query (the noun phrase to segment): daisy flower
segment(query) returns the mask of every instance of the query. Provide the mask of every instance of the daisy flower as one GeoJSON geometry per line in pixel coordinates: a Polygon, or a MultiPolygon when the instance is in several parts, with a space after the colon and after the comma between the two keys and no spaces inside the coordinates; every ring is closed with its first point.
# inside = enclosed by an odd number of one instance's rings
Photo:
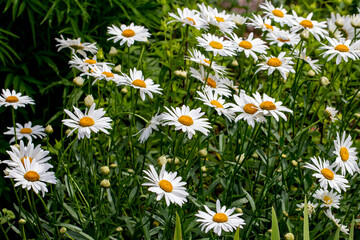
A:
{"type": "Polygon", "coordinates": [[[283,8],[282,4],[279,8],[275,8],[272,4],[272,3],[266,0],[265,3],[261,4],[260,7],[261,9],[265,10],[264,15],[265,13],[265,17],[268,17],[272,19],[276,22],[278,22],[283,28],[284,24],[285,24],[289,26],[292,26],[292,16],[286,13],[288,12],[283,8]]]}
{"type": "Polygon", "coordinates": [[[151,35],[148,31],[148,29],[147,29],[142,26],[136,26],[132,23],[128,26],[122,24],[119,29],[117,26],[113,25],[110,28],[108,25],[108,34],[113,35],[115,36],[108,38],[108,40],[114,40],[114,44],[115,43],[121,40],[120,45],[121,46],[127,43],[128,48],[129,47],[135,43],[135,41],[144,42],[146,42],[148,37],[151,35]]]}
{"type": "Polygon", "coordinates": [[[209,89],[203,92],[197,91],[197,92],[200,97],[195,98],[201,101],[206,105],[211,107],[214,108],[219,115],[223,115],[226,116],[231,122],[234,118],[234,112],[230,109],[231,105],[232,104],[226,103],[225,104],[225,100],[215,92],[213,90],[209,89]]]}
{"type": "Polygon", "coordinates": [[[331,209],[332,208],[328,208],[325,212],[324,210],[325,215],[332,221],[335,223],[338,228],[340,228],[340,231],[348,235],[349,234],[349,230],[345,225],[339,224],[340,220],[341,219],[336,219],[334,215],[332,214],[331,209]]]}
{"type": "Polygon", "coordinates": [[[247,26],[255,27],[257,29],[262,29],[262,31],[272,32],[273,31],[278,31],[279,29],[275,26],[272,25],[271,20],[272,19],[265,19],[264,21],[262,17],[258,15],[252,14],[254,18],[254,19],[249,18],[250,22],[251,23],[247,23],[247,26]]]}
{"type": "Polygon", "coordinates": [[[292,32],[298,32],[306,29],[307,30],[316,38],[316,40],[320,41],[320,37],[323,38],[328,35],[328,32],[325,30],[326,26],[326,21],[320,22],[313,20],[312,19],[313,13],[308,14],[307,18],[302,17],[298,17],[295,11],[293,9],[292,14],[293,12],[294,23],[293,27],[291,29],[292,32]]]}
{"type": "Polygon", "coordinates": [[[90,68],[94,66],[108,65],[113,65],[115,64],[104,62],[97,62],[97,59],[96,55],[92,58],[91,59],[87,57],[83,58],[83,59],[78,57],[77,55],[73,54],[72,58],[73,59],[69,61],[70,67],[75,68],[82,72],[88,72],[90,68]]]}
{"type": "Polygon", "coordinates": [[[54,172],[47,172],[53,166],[49,164],[41,164],[36,161],[30,162],[30,158],[28,157],[24,159],[24,164],[25,165],[21,164],[17,167],[8,170],[9,175],[4,177],[13,178],[16,183],[14,186],[16,187],[20,185],[28,190],[33,189],[37,195],[41,190],[43,198],[47,191],[46,183],[56,184],[57,181],[54,172]]]}
{"type": "Polygon", "coordinates": [[[350,186],[348,184],[347,186],[348,180],[343,177],[345,176],[339,175],[338,175],[333,171],[334,165],[330,165],[328,160],[324,161],[319,157],[312,157],[311,160],[313,164],[307,163],[303,166],[317,172],[312,175],[313,176],[319,179],[321,188],[325,189],[326,190],[329,184],[330,188],[334,189],[340,193],[341,193],[341,189],[342,190],[346,191],[346,188],[350,186]]]}
{"type": "Polygon", "coordinates": [[[0,97],[0,106],[4,106],[6,107],[11,106],[15,109],[17,109],[19,107],[25,107],[26,104],[35,104],[32,98],[31,98],[27,96],[20,96],[23,94],[19,93],[15,93],[17,92],[14,90],[10,91],[9,89],[2,89],[2,93],[0,97]]]}
{"type": "Polygon", "coordinates": [[[354,60],[358,59],[359,57],[354,50],[353,46],[349,44],[351,44],[351,40],[341,41],[336,40],[338,39],[326,37],[330,45],[330,46],[324,45],[326,44],[321,43],[323,46],[319,49],[328,50],[320,54],[325,57],[329,56],[327,60],[328,61],[329,61],[336,56],[336,64],[338,65],[341,63],[342,59],[346,62],[347,62],[349,57],[354,60]]]}
{"type": "Polygon", "coordinates": [[[49,155],[48,157],[49,151],[45,151],[42,149],[40,144],[38,145],[34,148],[34,144],[33,143],[29,141],[26,147],[21,139],[20,144],[18,149],[16,146],[9,146],[11,147],[11,151],[6,151],[9,155],[11,159],[12,160],[6,160],[2,161],[2,163],[6,163],[9,167],[17,167],[21,164],[25,166],[24,161],[28,157],[30,161],[30,164],[33,160],[40,164],[44,164],[50,160],[51,158],[49,155]]]}
{"type": "Polygon", "coordinates": [[[325,110],[324,111],[324,112],[326,116],[327,117],[333,122],[335,122],[337,120],[336,115],[338,112],[339,111],[334,108],[329,106],[327,106],[325,110]]]}
{"type": "Polygon", "coordinates": [[[200,71],[197,70],[193,68],[190,68],[190,70],[191,76],[197,79],[203,83],[205,83],[204,82],[206,78],[206,84],[204,90],[206,91],[209,89],[213,90],[219,95],[228,97],[232,94],[231,93],[230,89],[221,81],[222,79],[211,74],[207,74],[203,66],[200,66],[200,71]]]}
{"type": "Polygon", "coordinates": [[[320,200],[324,203],[320,206],[321,208],[325,207],[332,208],[330,207],[339,208],[340,203],[341,195],[336,193],[337,192],[333,192],[333,190],[330,191],[326,190],[320,189],[316,191],[314,195],[315,198],[320,200]]]}
{"type": "Polygon", "coordinates": [[[348,16],[341,16],[341,15],[337,13],[338,14],[331,13],[331,18],[327,18],[327,24],[329,32],[333,37],[340,41],[341,40],[351,40],[353,39],[355,35],[354,28],[351,23],[351,16],[347,15],[348,16]]]}
{"type": "Polygon", "coordinates": [[[235,122],[237,122],[242,119],[246,120],[249,125],[253,127],[255,126],[255,122],[259,122],[261,123],[266,122],[266,119],[263,115],[263,113],[260,109],[255,99],[247,95],[243,92],[242,93],[241,91],[240,96],[234,95],[233,96],[234,99],[236,104],[232,104],[232,110],[235,112],[239,112],[240,114],[235,118],[235,122]]]}
{"type": "Polygon", "coordinates": [[[288,108],[284,106],[282,106],[282,101],[276,102],[274,98],[269,97],[268,95],[264,93],[262,98],[260,94],[260,93],[257,92],[253,94],[255,101],[255,106],[258,106],[258,110],[262,112],[264,116],[272,116],[277,120],[275,121],[279,121],[279,116],[285,120],[286,122],[287,118],[286,115],[282,112],[288,112],[292,114],[293,114],[293,111],[288,108]]]}
{"type": "Polygon", "coordinates": [[[110,133],[105,129],[111,129],[110,123],[112,120],[108,117],[103,117],[106,113],[102,108],[95,110],[96,103],[93,103],[90,108],[85,110],[85,113],[82,113],[79,109],[74,106],[75,115],[71,112],[66,109],[63,110],[68,114],[71,119],[66,119],[62,120],[63,124],[71,128],[73,128],[68,135],[68,137],[76,130],[78,129],[78,139],[82,139],[85,137],[90,138],[91,131],[96,133],[100,131],[104,132],[106,135],[110,133]]]}
{"type": "Polygon", "coordinates": [[[310,65],[310,67],[315,71],[313,72],[317,73],[317,74],[321,72],[321,68],[322,64],[318,64],[316,63],[320,60],[317,59],[313,60],[308,56],[307,56],[306,52],[306,48],[304,48],[299,54],[299,50],[295,49],[294,53],[295,57],[297,55],[301,59],[310,65]]]}
{"type": "MultiPolygon", "coordinates": [[[[32,141],[32,139],[36,139],[38,137],[41,139],[46,136],[45,129],[45,128],[39,125],[32,126],[32,122],[30,120],[29,122],[22,125],[18,123],[16,123],[16,136],[18,140],[23,138],[24,137],[28,139],[30,141],[32,141]]],[[[14,135],[14,136],[10,141],[10,143],[15,142],[15,137],[14,128],[12,127],[7,127],[8,129],[8,131],[3,133],[6,135],[14,135]]]]}
{"type": "Polygon", "coordinates": [[[231,34],[236,25],[232,20],[233,19],[231,15],[227,14],[225,11],[219,12],[218,9],[207,6],[203,3],[202,4],[198,4],[202,18],[209,24],[214,26],[218,28],[221,32],[231,34]]]}
{"type": "Polygon", "coordinates": [[[169,109],[169,108],[165,107],[168,113],[163,113],[162,118],[164,122],[164,125],[174,125],[176,130],[181,130],[185,133],[187,132],[188,137],[190,140],[197,130],[201,132],[205,135],[208,135],[209,131],[208,129],[212,127],[211,126],[206,118],[201,118],[205,113],[201,111],[200,107],[196,109],[190,110],[189,106],[183,105],[181,108],[179,107],[169,109]]]}
{"type": "Polygon", "coordinates": [[[347,171],[352,176],[355,172],[359,172],[360,170],[357,163],[357,156],[356,147],[351,147],[352,143],[350,134],[346,138],[346,134],[344,130],[342,137],[340,137],[340,135],[337,131],[337,137],[335,141],[334,139],[335,150],[333,153],[337,156],[336,159],[336,163],[337,167],[336,167],[335,171],[339,170],[341,167],[341,174],[345,176],[347,171]]]}
{"type": "MultiPolygon", "coordinates": [[[[202,65],[206,67],[210,67],[210,61],[209,59],[205,57],[205,55],[200,52],[200,51],[196,49],[192,49],[192,51],[189,50],[190,56],[191,57],[186,56],[185,58],[191,61],[202,65]]],[[[219,65],[214,61],[211,64],[211,69],[216,73],[221,75],[226,74],[227,74],[226,67],[219,65]]]]}
{"type": "Polygon", "coordinates": [[[216,212],[210,210],[205,204],[204,207],[206,212],[199,210],[195,216],[199,218],[195,220],[201,223],[200,226],[202,231],[205,231],[206,234],[211,229],[219,236],[221,236],[222,231],[228,232],[232,232],[239,228],[243,228],[243,225],[245,225],[245,221],[240,217],[243,213],[238,213],[234,214],[235,207],[227,210],[225,206],[221,207],[219,199],[216,202],[216,212]]]}
{"type": "Polygon", "coordinates": [[[144,186],[149,186],[148,190],[157,194],[156,201],[160,201],[164,196],[167,206],[169,206],[171,202],[180,206],[180,207],[187,201],[186,197],[189,195],[186,190],[187,189],[183,186],[187,183],[180,181],[183,179],[179,176],[177,177],[177,172],[167,172],[165,169],[166,164],[163,163],[159,176],[154,167],[154,166],[150,165],[150,170],[142,170],[148,176],[144,176],[145,179],[149,181],[149,182],[141,184],[144,186]]]}
{"type": "Polygon", "coordinates": [[[86,72],[81,74],[81,76],[85,75],[90,76],[94,78],[92,85],[96,83],[97,81],[101,80],[112,81],[118,84],[124,81],[124,79],[122,76],[113,73],[111,68],[108,65],[104,64],[102,65],[92,65],[88,67],[90,67],[90,71],[86,72]]]}
{"type": "Polygon", "coordinates": [[[94,43],[81,43],[81,38],[75,39],[69,39],[69,38],[65,40],[63,36],[61,35],[60,34],[61,39],[57,38],[54,39],[59,42],[58,43],[55,47],[59,47],[58,50],[59,51],[65,48],[69,48],[71,49],[73,54],[78,53],[84,57],[85,59],[86,57],[86,52],[90,52],[91,54],[96,55],[98,48],[95,46],[96,42],[94,43]]]}
{"type": "Polygon", "coordinates": [[[275,43],[278,47],[282,47],[284,45],[288,45],[293,46],[297,45],[300,41],[300,37],[299,34],[295,33],[290,33],[289,31],[283,30],[279,30],[281,31],[272,31],[268,36],[267,34],[267,39],[270,43],[270,45],[275,45],[275,43]]]}
{"type": "Polygon", "coordinates": [[[140,95],[143,101],[145,100],[145,94],[148,94],[150,98],[154,98],[152,93],[162,94],[160,91],[164,89],[161,89],[159,84],[154,84],[153,80],[149,78],[145,79],[144,78],[142,71],[135,68],[134,69],[130,69],[130,78],[127,74],[123,74],[124,78],[124,82],[120,84],[122,84],[130,86],[136,89],[139,89],[140,93],[140,95]]]}
{"type": "Polygon", "coordinates": [[[209,33],[205,34],[202,34],[201,37],[196,37],[196,38],[198,42],[198,46],[205,48],[205,50],[209,52],[213,52],[214,55],[229,56],[234,56],[235,54],[234,52],[235,48],[232,43],[231,41],[226,40],[225,41],[223,37],[218,37],[209,33]]]}
{"type": "Polygon", "coordinates": [[[282,52],[277,56],[279,57],[269,56],[271,57],[263,56],[264,60],[266,61],[258,64],[256,65],[261,67],[256,70],[255,74],[261,70],[268,70],[268,75],[272,74],[275,70],[278,70],[283,78],[287,80],[287,73],[291,72],[295,74],[295,70],[293,68],[292,64],[295,64],[291,61],[291,57],[285,57],[286,52],[282,52]]]}
{"type": "MultiPolygon", "coordinates": [[[[316,207],[317,209],[318,203],[315,203],[315,204],[309,201],[308,200],[307,206],[308,210],[308,214],[310,218],[313,212],[314,214],[316,207]]],[[[300,210],[304,208],[305,204],[303,203],[299,204],[296,204],[296,205],[300,210]]]]}
{"type": "Polygon", "coordinates": [[[200,13],[196,10],[190,10],[189,8],[185,8],[182,10],[179,8],[177,8],[178,15],[177,15],[174,13],[169,13],[170,16],[175,19],[168,22],[168,24],[174,22],[178,22],[182,23],[182,26],[189,25],[194,27],[199,30],[202,28],[204,29],[208,29],[207,23],[200,17],[200,13]]]}
{"type": "Polygon", "coordinates": [[[231,36],[233,43],[237,46],[236,50],[239,52],[244,52],[246,58],[248,58],[250,54],[254,59],[256,62],[258,59],[257,54],[266,54],[266,49],[267,51],[268,47],[266,44],[266,42],[258,38],[253,38],[253,32],[251,32],[247,38],[247,39],[240,37],[238,37],[234,32],[231,36]]]}
{"type": "Polygon", "coordinates": [[[159,131],[158,126],[159,125],[162,123],[162,115],[160,114],[161,115],[156,114],[147,124],[145,128],[141,129],[136,135],[141,133],[140,137],[139,137],[138,141],[142,144],[147,141],[147,140],[152,133],[154,131],[152,130],[159,131]]]}
{"type": "Polygon", "coordinates": [[[247,17],[244,17],[239,14],[233,13],[231,15],[230,13],[231,21],[233,21],[236,25],[240,25],[240,26],[244,24],[245,24],[246,20],[247,22],[247,17]]]}

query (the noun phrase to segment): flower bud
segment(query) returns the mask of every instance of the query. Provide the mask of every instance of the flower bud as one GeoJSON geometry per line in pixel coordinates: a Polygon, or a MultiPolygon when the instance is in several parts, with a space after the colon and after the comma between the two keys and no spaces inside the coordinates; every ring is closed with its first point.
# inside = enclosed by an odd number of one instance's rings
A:
{"type": "Polygon", "coordinates": [[[79,77],[75,77],[73,80],[73,82],[76,86],[80,87],[83,86],[84,82],[84,79],[82,77],[78,76],[79,77]]]}
{"type": "Polygon", "coordinates": [[[286,154],[282,154],[281,156],[282,158],[286,158],[288,156],[286,154]]]}
{"type": "Polygon", "coordinates": [[[22,218],[18,221],[19,225],[25,225],[26,224],[26,220],[22,218]]]}
{"type": "Polygon", "coordinates": [[[116,231],[119,232],[123,231],[123,228],[119,226],[119,227],[116,228],[116,231]]]}
{"type": "Polygon", "coordinates": [[[296,167],[298,164],[299,163],[295,160],[293,160],[291,161],[292,165],[296,167]]]}
{"type": "Polygon", "coordinates": [[[100,48],[97,53],[96,56],[97,56],[97,60],[103,60],[104,58],[104,54],[102,48],[100,48]]]}
{"type": "Polygon", "coordinates": [[[127,172],[133,174],[134,172],[134,170],[130,168],[126,171],[129,171],[127,172]]]}
{"type": "Polygon", "coordinates": [[[67,230],[65,227],[61,227],[59,231],[61,235],[62,234],[64,234],[68,231],[67,230]]]}
{"type": "Polygon", "coordinates": [[[234,59],[231,64],[231,66],[235,67],[239,66],[239,62],[238,64],[237,60],[234,59]]]}
{"type": "Polygon", "coordinates": [[[202,157],[206,157],[208,153],[206,149],[201,149],[199,152],[200,156],[202,157]]]}
{"type": "Polygon", "coordinates": [[[121,89],[121,93],[124,95],[127,95],[128,93],[128,91],[126,87],[125,87],[121,89]]]}
{"type": "Polygon", "coordinates": [[[360,14],[356,14],[356,15],[351,16],[351,25],[355,28],[356,28],[360,27],[360,14]]]}
{"type": "Polygon", "coordinates": [[[284,237],[285,239],[286,240],[294,240],[295,238],[293,234],[291,233],[287,233],[287,235],[286,233],[284,237]]]}
{"type": "Polygon", "coordinates": [[[187,77],[187,71],[181,70],[178,70],[174,71],[174,74],[177,76],[185,78],[187,77]]]}
{"type": "Polygon", "coordinates": [[[110,170],[108,166],[102,166],[100,169],[101,173],[104,175],[108,175],[110,172],[110,170]]]}
{"type": "Polygon", "coordinates": [[[303,40],[308,40],[309,38],[309,31],[306,29],[302,31],[300,35],[303,40]]]}
{"type": "Polygon", "coordinates": [[[113,163],[111,164],[110,165],[111,168],[116,168],[117,166],[117,164],[115,163],[113,163]]]}
{"type": "Polygon", "coordinates": [[[120,64],[116,66],[113,68],[113,71],[120,73],[121,73],[121,65],[120,64]]]}
{"type": "Polygon", "coordinates": [[[45,129],[45,132],[49,134],[53,133],[53,129],[51,125],[47,125],[45,129]]]}
{"type": "Polygon", "coordinates": [[[202,166],[201,169],[202,172],[206,172],[207,170],[206,166],[202,166]]]}
{"type": "Polygon", "coordinates": [[[18,144],[13,144],[13,146],[20,150],[20,145],[18,144]]]}
{"type": "Polygon", "coordinates": [[[356,113],[353,115],[357,118],[360,118],[360,113],[356,113]]]}
{"type": "Polygon", "coordinates": [[[325,87],[326,86],[330,84],[330,82],[328,78],[324,76],[323,75],[320,79],[320,81],[321,85],[325,87]]]}
{"type": "Polygon", "coordinates": [[[65,131],[65,134],[68,137],[72,136],[73,135],[73,132],[70,131],[73,131],[71,129],[68,129],[65,131]],[[70,133],[71,133],[71,134],[70,133]],[[70,134],[70,135],[69,135],[70,134]]]}
{"type": "Polygon", "coordinates": [[[94,102],[94,99],[92,95],[90,95],[92,94],[88,95],[85,97],[84,102],[87,107],[91,107],[94,102]]]}
{"type": "Polygon", "coordinates": [[[10,172],[9,173],[10,169],[9,168],[5,168],[5,170],[3,170],[4,175],[7,176],[8,176],[10,172]]]}
{"type": "Polygon", "coordinates": [[[316,74],[314,70],[309,70],[307,74],[309,78],[310,77],[314,77],[316,74]]]}
{"type": "Polygon", "coordinates": [[[241,208],[237,208],[234,210],[238,213],[243,213],[242,209],[241,208]]]}
{"type": "Polygon", "coordinates": [[[342,27],[344,26],[344,18],[342,17],[338,17],[335,22],[335,25],[341,28],[342,27]]]}
{"type": "Polygon", "coordinates": [[[100,182],[100,186],[103,188],[110,188],[111,185],[109,180],[105,179],[104,179],[100,182]]]}
{"type": "Polygon", "coordinates": [[[109,56],[111,57],[115,57],[119,54],[118,53],[116,48],[112,46],[109,52],[109,56]]]}
{"type": "Polygon", "coordinates": [[[158,158],[157,160],[159,165],[162,166],[168,162],[166,157],[167,156],[163,155],[159,157],[158,158]]]}

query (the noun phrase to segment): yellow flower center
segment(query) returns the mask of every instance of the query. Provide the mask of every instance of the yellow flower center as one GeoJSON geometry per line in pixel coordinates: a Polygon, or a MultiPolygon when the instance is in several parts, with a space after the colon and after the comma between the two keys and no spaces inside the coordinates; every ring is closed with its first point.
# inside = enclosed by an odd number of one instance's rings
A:
{"type": "Polygon", "coordinates": [[[206,59],[203,59],[204,62],[208,64],[210,64],[210,61],[206,59]]]}
{"type": "Polygon", "coordinates": [[[216,100],[212,100],[210,103],[218,108],[223,108],[223,105],[219,102],[216,100]]]}
{"type": "Polygon", "coordinates": [[[279,41],[284,42],[288,42],[291,40],[288,38],[284,38],[280,37],[276,39],[279,41]]]}
{"type": "Polygon", "coordinates": [[[78,45],[70,45],[70,47],[76,50],[83,50],[85,47],[81,45],[81,43],[78,45]]]}
{"type": "Polygon", "coordinates": [[[135,34],[135,32],[131,29],[127,29],[123,31],[122,34],[123,36],[129,38],[134,36],[135,34]]]}
{"type": "Polygon", "coordinates": [[[283,18],[281,17],[284,17],[284,13],[280,10],[276,9],[275,8],[272,12],[275,16],[283,18]]]}
{"type": "Polygon", "coordinates": [[[80,119],[79,124],[80,126],[85,127],[89,127],[95,124],[94,120],[90,117],[84,117],[80,119]]]}
{"type": "Polygon", "coordinates": [[[326,204],[331,204],[332,203],[332,199],[330,197],[326,196],[325,195],[324,199],[323,199],[326,204]]]}
{"type": "Polygon", "coordinates": [[[32,133],[32,129],[30,128],[22,128],[20,131],[20,133],[24,134],[28,134],[32,133]]]}
{"type": "Polygon", "coordinates": [[[251,49],[252,47],[252,43],[248,41],[244,40],[240,42],[239,45],[241,47],[245,49],[251,49]]]}
{"type": "Polygon", "coordinates": [[[38,181],[40,180],[40,176],[37,172],[33,171],[29,171],[25,173],[24,178],[29,181],[33,182],[38,181]]]}
{"type": "Polygon", "coordinates": [[[282,65],[282,64],[281,60],[275,57],[274,58],[270,58],[267,62],[267,65],[275,67],[278,67],[282,65]]]}
{"type": "Polygon", "coordinates": [[[158,184],[159,184],[160,188],[166,192],[172,192],[173,188],[172,184],[169,181],[165,180],[160,180],[158,184]]]}
{"type": "Polygon", "coordinates": [[[303,20],[300,22],[300,26],[301,25],[306,28],[313,28],[313,23],[309,20],[303,20]]]}
{"type": "Polygon", "coordinates": [[[349,52],[349,48],[345,45],[344,44],[340,44],[336,46],[335,49],[336,50],[342,52],[349,52]]]}
{"type": "Polygon", "coordinates": [[[213,217],[213,221],[219,223],[223,223],[228,221],[228,218],[226,214],[222,213],[216,213],[213,217]]]}
{"type": "Polygon", "coordinates": [[[143,80],[137,79],[133,81],[132,84],[139,87],[144,88],[146,88],[146,84],[143,80]]]}
{"type": "Polygon", "coordinates": [[[272,25],[271,25],[264,23],[265,27],[268,29],[274,30],[272,25]]]}
{"type": "Polygon", "coordinates": [[[96,64],[97,63],[96,60],[90,59],[88,59],[83,62],[85,63],[92,64],[96,64]]]}
{"type": "Polygon", "coordinates": [[[253,114],[257,112],[258,110],[254,104],[250,103],[246,104],[243,108],[244,111],[249,114],[253,114]]]}
{"type": "Polygon", "coordinates": [[[24,157],[20,159],[23,165],[25,166],[24,162],[26,158],[29,158],[30,162],[31,163],[33,159],[29,157],[25,157],[27,156],[24,157]]]}
{"type": "Polygon", "coordinates": [[[276,108],[276,106],[273,102],[269,101],[265,101],[260,104],[260,108],[264,110],[275,110],[276,108]]]}
{"type": "Polygon", "coordinates": [[[193,124],[193,120],[190,116],[184,115],[183,115],[179,117],[178,120],[181,124],[188,126],[194,125],[193,124]]]}
{"type": "Polygon", "coordinates": [[[212,88],[216,88],[217,84],[216,83],[213,79],[209,78],[208,78],[206,82],[208,83],[206,84],[212,88]]]}
{"type": "Polygon", "coordinates": [[[330,169],[326,168],[325,168],[321,170],[321,172],[325,178],[329,180],[333,180],[334,178],[334,174],[330,169]]]}
{"type": "Polygon", "coordinates": [[[224,18],[220,17],[215,17],[216,21],[219,22],[225,22],[224,18]]]}
{"type": "Polygon", "coordinates": [[[104,71],[104,72],[101,73],[104,74],[106,77],[111,78],[109,77],[114,77],[114,74],[113,73],[104,71]]]}
{"type": "Polygon", "coordinates": [[[208,44],[213,48],[218,49],[223,49],[223,45],[219,42],[215,41],[212,41],[208,44]]]}
{"type": "Polygon", "coordinates": [[[347,161],[349,158],[349,153],[347,149],[348,148],[342,147],[341,146],[340,152],[340,156],[342,160],[343,161],[347,161]]]}
{"type": "Polygon", "coordinates": [[[5,101],[11,103],[17,102],[20,100],[15,96],[10,96],[6,98],[5,101]]]}
{"type": "Polygon", "coordinates": [[[196,25],[196,24],[193,18],[187,17],[185,18],[194,24],[192,25],[196,25]]]}

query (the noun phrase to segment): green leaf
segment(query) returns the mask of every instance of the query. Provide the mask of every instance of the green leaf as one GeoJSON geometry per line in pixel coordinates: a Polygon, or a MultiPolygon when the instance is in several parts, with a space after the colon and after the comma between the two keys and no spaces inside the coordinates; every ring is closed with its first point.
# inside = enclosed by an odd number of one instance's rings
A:
{"type": "Polygon", "coordinates": [[[182,240],[181,224],[180,218],[177,212],[176,213],[176,223],[175,227],[174,240],[182,240]]]}
{"type": "Polygon", "coordinates": [[[240,239],[239,236],[239,232],[240,228],[238,227],[235,233],[234,238],[233,240],[239,240],[240,239]]]}
{"type": "Polygon", "coordinates": [[[303,239],[306,240],[310,240],[309,227],[308,209],[307,204],[307,199],[305,195],[304,211],[304,226],[303,230],[304,234],[303,237],[304,235],[303,239]]]}
{"type": "Polygon", "coordinates": [[[354,217],[351,223],[350,233],[349,240],[354,240],[354,226],[355,224],[354,217]]]}
{"type": "Polygon", "coordinates": [[[334,237],[334,240],[339,240],[340,231],[340,227],[338,227],[334,237]]]}
{"type": "Polygon", "coordinates": [[[272,206],[272,225],[271,240],[280,240],[280,234],[279,230],[278,225],[276,214],[274,209],[272,206]]]}

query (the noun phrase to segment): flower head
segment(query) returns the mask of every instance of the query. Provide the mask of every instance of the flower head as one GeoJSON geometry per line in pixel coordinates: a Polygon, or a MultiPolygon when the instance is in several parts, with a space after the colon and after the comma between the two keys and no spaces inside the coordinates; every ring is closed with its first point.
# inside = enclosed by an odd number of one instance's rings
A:
{"type": "Polygon", "coordinates": [[[196,37],[196,38],[198,42],[198,46],[203,47],[206,51],[211,52],[216,56],[216,55],[227,56],[232,56],[236,54],[234,52],[235,48],[231,41],[226,40],[222,37],[219,37],[208,33],[206,34],[202,34],[201,37],[196,37]]]}
{"type": "Polygon", "coordinates": [[[292,64],[295,64],[291,61],[291,57],[285,57],[286,52],[281,52],[278,56],[278,57],[273,56],[267,57],[268,56],[263,56],[264,60],[266,61],[258,64],[257,65],[257,66],[261,66],[256,70],[255,74],[261,70],[268,70],[268,75],[272,74],[275,70],[278,70],[283,78],[287,80],[287,73],[291,72],[295,74],[295,70],[293,68],[292,64]]]}
{"type": "Polygon", "coordinates": [[[342,195],[338,194],[332,190],[330,191],[322,189],[320,189],[315,192],[314,197],[322,201],[323,202],[321,206],[322,208],[325,207],[332,208],[330,207],[339,208],[341,196],[342,195]]]}
{"type": "Polygon", "coordinates": [[[58,43],[55,47],[59,47],[58,50],[59,51],[65,48],[69,48],[71,49],[73,54],[77,53],[81,54],[85,59],[87,57],[86,52],[89,52],[94,55],[96,54],[98,49],[97,48],[95,45],[97,43],[83,43],[81,42],[81,38],[75,39],[71,39],[67,38],[66,41],[62,35],[60,35],[61,39],[57,38],[54,39],[59,42],[58,43]]]}
{"type": "Polygon", "coordinates": [[[253,94],[256,103],[255,106],[258,106],[258,110],[262,112],[264,116],[272,116],[277,120],[275,121],[279,121],[279,116],[283,118],[286,122],[287,118],[286,115],[282,112],[288,112],[292,114],[294,112],[288,108],[284,106],[282,106],[282,102],[280,101],[276,102],[274,98],[269,97],[268,95],[264,93],[262,98],[260,94],[260,93],[257,92],[253,94]]]}
{"type": "Polygon", "coordinates": [[[27,96],[20,96],[23,94],[19,93],[15,93],[17,92],[14,90],[10,91],[9,89],[2,89],[2,93],[0,97],[0,106],[10,107],[8,106],[10,106],[16,109],[19,107],[25,107],[26,104],[35,104],[32,98],[31,98],[27,96]]]}
{"type": "Polygon", "coordinates": [[[358,166],[357,160],[358,160],[357,156],[356,147],[351,147],[352,143],[350,134],[346,138],[346,134],[344,130],[342,137],[337,131],[337,137],[335,141],[334,139],[335,150],[333,153],[337,156],[336,159],[336,166],[337,164],[335,171],[336,171],[341,168],[341,174],[345,176],[347,171],[352,176],[355,172],[359,172],[360,170],[358,166]]]}
{"type": "Polygon", "coordinates": [[[135,43],[135,41],[144,42],[146,42],[148,37],[151,35],[148,31],[148,29],[147,29],[142,26],[137,26],[133,24],[135,23],[132,23],[128,26],[122,24],[119,29],[117,26],[113,25],[110,27],[108,27],[108,34],[113,35],[115,35],[107,39],[110,40],[114,40],[114,44],[115,43],[121,40],[120,45],[121,46],[127,43],[128,48],[129,47],[135,43]]]}
{"type": "Polygon", "coordinates": [[[182,10],[179,8],[177,8],[178,15],[177,15],[174,13],[169,13],[170,16],[175,19],[168,22],[168,24],[174,22],[178,22],[182,23],[183,26],[187,25],[192,26],[198,29],[204,28],[202,29],[208,29],[208,25],[207,22],[200,17],[200,13],[196,10],[190,10],[189,8],[185,8],[182,10]]]}

